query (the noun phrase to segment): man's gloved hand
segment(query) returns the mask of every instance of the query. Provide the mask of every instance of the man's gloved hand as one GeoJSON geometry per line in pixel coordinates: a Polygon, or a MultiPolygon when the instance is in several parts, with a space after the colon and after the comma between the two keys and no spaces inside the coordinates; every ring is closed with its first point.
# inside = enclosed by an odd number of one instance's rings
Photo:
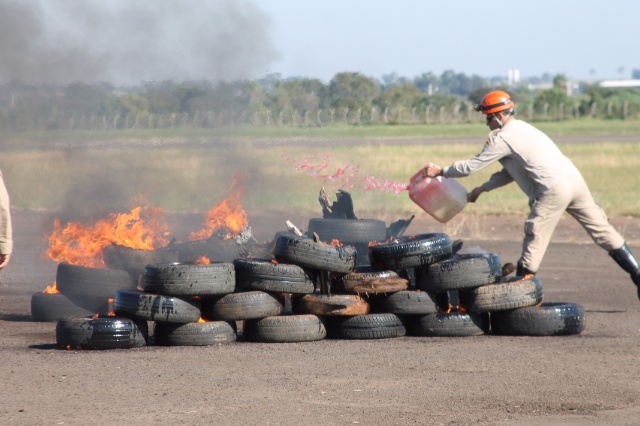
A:
{"type": "Polygon", "coordinates": [[[438,166],[433,164],[429,164],[424,168],[422,176],[425,178],[427,177],[432,178],[442,175],[442,169],[438,166]]]}

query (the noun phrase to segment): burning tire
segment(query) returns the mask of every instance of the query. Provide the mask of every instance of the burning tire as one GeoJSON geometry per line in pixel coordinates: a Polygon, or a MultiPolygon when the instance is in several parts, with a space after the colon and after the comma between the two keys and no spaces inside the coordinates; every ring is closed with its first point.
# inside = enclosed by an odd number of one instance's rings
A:
{"type": "Polygon", "coordinates": [[[243,333],[244,339],[249,342],[285,343],[315,341],[324,339],[327,335],[326,328],[320,319],[314,315],[286,315],[282,316],[273,316],[256,320],[244,321],[243,333]]]}
{"type": "Polygon", "coordinates": [[[373,219],[337,219],[313,218],[309,221],[307,233],[309,235],[316,233],[322,241],[329,243],[334,239],[338,240],[344,243],[367,243],[373,241],[385,241],[387,238],[386,234],[387,230],[385,222],[381,220],[373,219]]]}
{"type": "Polygon", "coordinates": [[[296,298],[292,298],[292,308],[295,313],[328,316],[347,316],[368,314],[370,310],[370,304],[358,295],[332,295],[312,294],[296,298]]]}
{"type": "Polygon", "coordinates": [[[317,278],[317,271],[300,267],[296,265],[286,264],[275,264],[267,259],[235,259],[234,264],[236,275],[236,283],[238,287],[250,290],[268,291],[297,294],[312,294],[315,290],[315,282],[317,278]]]}
{"type": "Polygon", "coordinates": [[[78,318],[67,318],[58,321],[56,327],[56,342],[59,347],[70,349],[122,349],[146,346],[148,338],[147,321],[137,321],[132,319],[114,316],[99,316],[96,318],[92,317],[78,318]]]}
{"type": "Polygon", "coordinates": [[[420,268],[416,268],[416,281],[419,288],[426,291],[441,292],[458,289],[464,289],[473,288],[495,283],[500,279],[502,272],[499,256],[489,253],[487,254],[453,254],[450,258],[420,268]]]}
{"type": "Polygon", "coordinates": [[[373,271],[353,272],[343,276],[342,281],[345,290],[350,293],[361,294],[380,294],[391,293],[406,290],[408,286],[408,280],[400,277],[393,271],[373,271]]]}
{"type": "Polygon", "coordinates": [[[277,240],[274,252],[276,259],[280,262],[295,264],[302,267],[342,273],[346,273],[350,272],[355,268],[357,253],[355,248],[351,247],[339,247],[328,245],[302,237],[281,235],[277,240]]]}
{"type": "MultiPolygon", "coordinates": [[[[33,321],[42,322],[49,322],[58,320],[69,317],[83,317],[97,313],[88,310],[75,304],[64,295],[60,293],[45,293],[39,292],[33,294],[31,300],[31,313],[33,321]]],[[[106,314],[109,312],[102,312],[101,313],[106,314]]],[[[105,299],[105,308],[107,304],[105,299]]]]}
{"type": "Polygon", "coordinates": [[[406,332],[405,326],[397,315],[389,313],[378,313],[345,317],[328,317],[323,320],[327,329],[328,337],[338,339],[380,339],[400,337],[404,336],[406,332]]]}
{"type": "Polygon", "coordinates": [[[580,334],[586,326],[584,306],[572,303],[544,303],[540,306],[534,306],[508,311],[495,312],[491,314],[491,328],[493,333],[499,335],[549,336],[580,334]]]}
{"type": "Polygon", "coordinates": [[[154,326],[154,340],[156,345],[165,346],[200,346],[231,343],[235,342],[237,338],[235,324],[223,321],[214,321],[210,322],[202,322],[183,324],[178,324],[162,323],[156,322],[154,326]]]}
{"type": "Polygon", "coordinates": [[[146,266],[143,278],[143,289],[151,293],[175,296],[217,296],[232,293],[235,289],[235,271],[232,263],[224,262],[206,264],[184,264],[180,263],[152,264],[146,266]]]}
{"type": "Polygon", "coordinates": [[[122,290],[117,292],[114,301],[114,312],[119,315],[133,319],[182,324],[196,322],[201,318],[200,302],[196,300],[184,300],[176,297],[153,294],[133,290],[122,290]]]}
{"type": "Polygon", "coordinates": [[[113,269],[119,269],[127,271],[137,283],[138,278],[144,273],[144,268],[150,264],[178,262],[178,253],[165,250],[146,250],[136,249],[116,244],[112,244],[103,251],[103,257],[108,268],[113,269]]]}
{"type": "Polygon", "coordinates": [[[369,260],[374,268],[380,270],[396,270],[424,266],[447,259],[452,255],[452,244],[448,235],[443,233],[432,233],[406,237],[401,237],[392,243],[380,244],[369,247],[369,260]]]}
{"type": "Polygon", "coordinates": [[[543,300],[543,293],[540,280],[535,276],[530,278],[524,279],[520,277],[513,278],[501,283],[488,285],[465,291],[459,291],[459,303],[470,312],[489,312],[515,309],[535,305],[539,303],[543,300]]]}
{"type": "Polygon", "coordinates": [[[415,291],[408,290],[404,291],[399,291],[371,302],[374,309],[379,312],[385,312],[400,315],[423,315],[435,313],[448,308],[448,297],[447,293],[440,293],[438,294],[426,291],[415,291]]]}
{"type": "Polygon", "coordinates": [[[92,312],[101,312],[106,304],[108,299],[114,298],[117,291],[124,289],[135,289],[136,285],[129,273],[123,270],[114,270],[94,268],[68,264],[63,262],[58,265],[56,277],[56,281],[57,289],[71,300],[75,304],[92,312]]]}
{"type": "Polygon", "coordinates": [[[217,298],[209,298],[203,300],[202,315],[204,319],[211,320],[233,321],[263,318],[282,314],[284,310],[284,301],[277,297],[268,293],[260,291],[250,291],[230,294],[217,298]]]}
{"type": "Polygon", "coordinates": [[[481,335],[486,333],[489,329],[489,315],[485,313],[480,314],[456,312],[450,313],[438,313],[421,316],[413,316],[407,317],[406,322],[407,328],[410,335],[419,336],[426,336],[457,337],[481,335]]]}

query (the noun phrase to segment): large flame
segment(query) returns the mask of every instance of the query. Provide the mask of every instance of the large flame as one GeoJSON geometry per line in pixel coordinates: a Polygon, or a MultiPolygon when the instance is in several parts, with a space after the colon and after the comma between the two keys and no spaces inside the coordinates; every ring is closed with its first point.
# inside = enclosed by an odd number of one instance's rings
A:
{"type": "Polygon", "coordinates": [[[160,219],[162,212],[160,208],[144,207],[134,207],[130,213],[116,214],[111,214],[109,218],[101,220],[92,225],[84,225],[80,223],[69,223],[63,226],[59,219],[55,219],[53,232],[48,236],[49,248],[46,254],[54,261],[89,267],[104,268],[105,264],[102,254],[104,249],[113,243],[136,249],[151,250],[167,245],[168,226],[160,219]]]}
{"type": "Polygon", "coordinates": [[[227,198],[221,201],[206,213],[204,228],[197,232],[192,233],[189,237],[190,241],[202,240],[210,237],[217,231],[221,229],[226,229],[231,233],[228,238],[233,237],[241,233],[248,224],[248,220],[246,212],[241,203],[243,188],[239,178],[237,176],[231,185],[227,198]]]}

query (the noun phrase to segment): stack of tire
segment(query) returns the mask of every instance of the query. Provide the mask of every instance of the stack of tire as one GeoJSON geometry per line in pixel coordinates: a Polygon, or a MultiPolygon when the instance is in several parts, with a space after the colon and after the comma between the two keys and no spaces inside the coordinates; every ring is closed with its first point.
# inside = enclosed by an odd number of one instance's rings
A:
{"type": "Polygon", "coordinates": [[[370,306],[372,313],[354,312],[355,303],[349,312],[345,312],[346,301],[339,305],[338,298],[348,297],[344,295],[326,296],[322,295],[306,296],[295,305],[303,310],[312,311],[323,317],[330,337],[349,338],[378,338],[404,334],[403,331],[391,331],[396,327],[406,326],[407,334],[419,336],[473,336],[487,333],[530,336],[578,334],[584,330],[584,307],[571,303],[542,303],[543,294],[540,280],[536,277],[521,277],[502,279],[502,270],[499,257],[493,253],[463,254],[454,253],[449,235],[441,233],[432,233],[400,238],[388,243],[372,245],[369,249],[370,268],[357,268],[354,272],[340,276],[336,282],[340,292],[355,294],[370,306]],[[459,301],[457,307],[449,306],[449,295],[455,295],[459,301]],[[340,309],[332,310],[326,306],[332,297],[340,309]],[[410,275],[415,277],[414,286],[409,280],[410,275]]]}
{"type": "MultiPolygon", "coordinates": [[[[292,295],[292,311],[298,316],[308,316],[318,321],[319,326],[325,328],[327,338],[364,339],[399,337],[405,334],[405,329],[399,318],[392,314],[370,314],[370,305],[367,298],[347,291],[343,285],[342,278],[353,274],[356,267],[358,253],[354,247],[325,244],[305,237],[285,234],[278,236],[274,250],[274,256],[278,262],[318,271],[319,275],[324,274],[327,282],[331,284],[331,293],[312,292],[304,295],[292,295]]],[[[405,287],[407,280],[402,279],[396,275],[395,278],[400,288],[405,287]]]]}
{"type": "MultiPolygon", "coordinates": [[[[304,261],[301,265],[266,258],[262,259],[235,259],[237,292],[209,302],[206,309],[207,315],[214,318],[232,318],[236,320],[243,320],[242,333],[245,341],[252,342],[286,343],[315,341],[324,339],[327,334],[325,327],[318,316],[310,314],[294,314],[286,305],[285,298],[296,297],[314,293],[319,271],[304,261]]],[[[275,245],[302,238],[286,233],[280,233],[275,245]]],[[[303,246],[309,241],[305,240],[303,246]]]]}
{"type": "Polygon", "coordinates": [[[432,336],[437,335],[474,335],[486,333],[490,330],[494,335],[517,335],[540,336],[578,334],[584,330],[585,323],[583,306],[571,303],[542,303],[543,295],[541,281],[535,276],[502,279],[500,259],[497,255],[490,253],[480,254],[453,254],[448,258],[416,267],[415,272],[417,287],[424,291],[439,294],[446,292],[456,292],[459,300],[459,310],[446,313],[437,313],[430,317],[407,317],[408,326],[412,334],[432,336]]]}
{"type": "MultiPolygon", "coordinates": [[[[354,247],[325,244],[306,237],[282,232],[275,235],[274,259],[237,259],[232,263],[221,262],[204,265],[177,263],[147,264],[141,282],[142,290],[132,289],[132,279],[124,270],[117,281],[113,306],[116,316],[97,315],[93,317],[67,318],[58,321],[56,337],[59,347],[93,349],[133,348],[146,345],[149,341],[148,322],[153,321],[153,339],[155,344],[165,346],[222,344],[236,341],[239,323],[246,342],[308,342],[327,338],[346,339],[379,339],[405,336],[473,336],[488,333],[510,335],[556,335],[577,334],[584,330],[584,308],[573,303],[542,303],[543,294],[540,280],[535,277],[501,278],[500,258],[494,254],[455,254],[448,235],[440,233],[422,234],[370,246],[368,250],[369,266],[356,266],[358,253],[354,247]],[[460,304],[455,310],[449,303],[450,294],[456,294],[460,304]],[[330,292],[325,291],[317,292],[318,283],[327,282],[330,292]]],[[[94,293],[106,283],[103,275],[118,271],[103,270],[87,271],[81,267],[60,264],[57,278],[68,297],[80,299],[105,298],[94,293]]]]}
{"type": "MultiPolygon", "coordinates": [[[[415,277],[405,289],[391,293],[386,292],[375,282],[377,292],[370,298],[374,311],[393,314],[402,320],[408,335],[423,336],[463,336],[481,334],[488,328],[488,319],[451,310],[449,306],[449,294],[448,290],[438,291],[422,288],[419,280],[420,272],[429,266],[452,257],[453,248],[451,240],[446,233],[428,233],[398,238],[390,242],[369,246],[369,255],[371,266],[379,274],[388,274],[392,271],[406,278],[415,277]]],[[[348,276],[342,280],[349,280],[348,276]]]]}
{"type": "Polygon", "coordinates": [[[202,308],[205,301],[233,293],[235,289],[235,271],[232,263],[218,262],[209,264],[161,263],[146,265],[141,282],[142,290],[122,290],[117,293],[114,302],[114,310],[117,315],[137,321],[153,321],[153,340],[156,345],[165,346],[174,346],[191,345],[200,346],[236,342],[236,329],[235,322],[219,319],[207,321],[202,308]]]}
{"type": "Polygon", "coordinates": [[[58,264],[56,275],[56,287],[59,293],[33,293],[31,300],[31,312],[33,321],[56,321],[69,317],[81,317],[89,315],[107,315],[112,309],[110,302],[114,298],[117,291],[123,289],[136,289],[136,283],[127,271],[115,269],[105,269],[86,267],[63,262],[58,264]]]}
{"type": "Polygon", "coordinates": [[[52,294],[43,294],[47,297],[32,297],[32,318],[37,321],[56,321],[56,342],[58,346],[70,349],[100,349],[127,348],[146,345],[147,335],[147,323],[136,322],[126,318],[111,316],[112,302],[119,291],[130,291],[136,288],[135,280],[125,270],[93,268],[63,263],[58,264],[56,276],[56,284],[60,293],[52,294]]]}
{"type": "Polygon", "coordinates": [[[311,237],[315,232],[322,242],[329,243],[336,239],[344,245],[354,247],[357,253],[357,262],[356,266],[364,266],[369,265],[368,250],[369,244],[376,242],[383,242],[387,240],[387,228],[384,221],[375,219],[343,219],[321,218],[311,218],[308,224],[307,236],[311,237]]]}

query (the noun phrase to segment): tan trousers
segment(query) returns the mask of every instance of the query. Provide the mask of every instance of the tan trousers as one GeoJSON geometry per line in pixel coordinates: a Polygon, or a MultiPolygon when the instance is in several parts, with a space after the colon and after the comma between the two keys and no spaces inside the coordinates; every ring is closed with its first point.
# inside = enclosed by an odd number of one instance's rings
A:
{"type": "Polygon", "coordinates": [[[623,238],[609,222],[605,212],[595,201],[585,181],[580,176],[572,180],[568,180],[546,191],[537,198],[531,207],[531,212],[524,226],[525,237],[523,243],[522,255],[520,260],[524,268],[537,273],[553,233],[562,215],[566,211],[580,223],[596,244],[608,252],[615,249],[619,249],[625,242],[623,238]]]}

